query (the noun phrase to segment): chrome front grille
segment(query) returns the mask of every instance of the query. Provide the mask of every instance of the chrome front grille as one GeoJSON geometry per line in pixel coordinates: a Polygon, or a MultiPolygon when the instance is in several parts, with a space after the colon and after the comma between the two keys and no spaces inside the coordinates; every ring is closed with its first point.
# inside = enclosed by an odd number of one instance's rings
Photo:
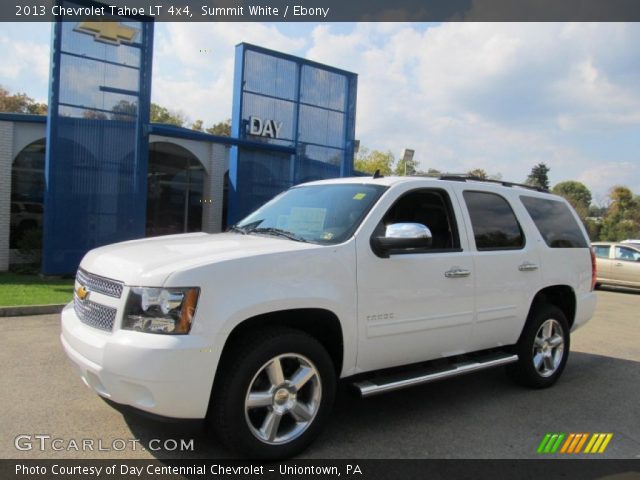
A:
{"type": "Polygon", "coordinates": [[[87,299],[82,300],[76,295],[74,295],[74,309],[77,316],[82,322],[92,327],[107,331],[112,331],[116,315],[117,309],[93,302],[87,299]]]}
{"type": "Polygon", "coordinates": [[[85,271],[81,269],[78,269],[76,279],[81,285],[86,287],[88,290],[106,295],[115,298],[120,298],[123,290],[123,284],[120,282],[102,277],[85,271]]]}

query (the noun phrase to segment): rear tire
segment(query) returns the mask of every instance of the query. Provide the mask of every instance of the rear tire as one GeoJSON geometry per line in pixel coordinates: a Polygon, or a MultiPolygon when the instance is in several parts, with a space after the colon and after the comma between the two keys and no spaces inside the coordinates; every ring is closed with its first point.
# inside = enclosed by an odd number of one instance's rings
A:
{"type": "Polygon", "coordinates": [[[314,338],[301,331],[285,328],[273,328],[254,332],[243,338],[224,356],[220,377],[216,380],[212,394],[210,420],[223,443],[247,457],[259,459],[280,459],[292,457],[304,450],[320,432],[327,420],[334,400],[336,387],[336,375],[333,363],[325,348],[314,338]]]}
{"type": "Polygon", "coordinates": [[[569,355],[570,341],[569,325],[563,312],[557,306],[546,304],[540,304],[533,307],[517,345],[515,349],[519,359],[516,363],[507,366],[507,371],[510,377],[518,383],[531,388],[546,388],[552,386],[561,375],[564,369],[569,355]]]}

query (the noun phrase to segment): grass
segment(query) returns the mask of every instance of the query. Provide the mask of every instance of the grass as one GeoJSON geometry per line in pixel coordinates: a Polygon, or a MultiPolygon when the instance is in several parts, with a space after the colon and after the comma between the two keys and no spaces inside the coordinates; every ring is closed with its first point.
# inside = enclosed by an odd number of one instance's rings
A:
{"type": "Polygon", "coordinates": [[[62,304],[71,301],[73,297],[73,279],[43,279],[36,275],[30,275],[4,272],[0,274],[0,306],[20,306],[29,305],[62,304]]]}

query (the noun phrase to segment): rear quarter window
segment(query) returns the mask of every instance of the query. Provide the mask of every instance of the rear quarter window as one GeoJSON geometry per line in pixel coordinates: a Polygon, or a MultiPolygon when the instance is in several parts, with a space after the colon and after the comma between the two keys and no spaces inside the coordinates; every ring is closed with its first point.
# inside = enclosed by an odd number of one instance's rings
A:
{"type": "Polygon", "coordinates": [[[529,214],[545,242],[551,248],[588,248],[588,243],[574,216],[567,205],[562,201],[546,199],[536,197],[522,196],[520,198],[525,208],[529,214]]]}

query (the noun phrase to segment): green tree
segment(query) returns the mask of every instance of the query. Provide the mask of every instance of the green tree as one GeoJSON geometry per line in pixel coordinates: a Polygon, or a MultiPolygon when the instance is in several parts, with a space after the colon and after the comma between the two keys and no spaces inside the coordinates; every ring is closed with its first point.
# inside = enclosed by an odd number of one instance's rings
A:
{"type": "Polygon", "coordinates": [[[592,195],[590,191],[583,183],[576,181],[565,181],[557,184],[553,187],[552,192],[563,197],[574,207],[580,218],[584,221],[588,215],[592,199],[592,195]]]}
{"type": "Polygon", "coordinates": [[[365,147],[360,147],[354,163],[355,170],[361,172],[373,174],[378,169],[382,175],[392,175],[395,161],[392,151],[382,152],[375,150],[371,151],[365,147]]]}
{"type": "Polygon", "coordinates": [[[122,100],[112,107],[111,119],[114,120],[130,121],[134,121],[137,114],[137,104],[135,103],[124,100],[122,100]]]}
{"type": "Polygon", "coordinates": [[[155,103],[151,103],[150,118],[151,122],[178,126],[179,127],[183,127],[187,121],[185,116],[181,113],[172,111],[155,103]]]}
{"type": "Polygon", "coordinates": [[[191,128],[193,130],[199,131],[202,132],[203,130],[203,120],[199,119],[192,123],[191,128]]]}
{"type": "Polygon", "coordinates": [[[213,126],[206,129],[206,132],[213,135],[224,136],[228,137],[231,136],[231,118],[224,121],[214,124],[213,126]]]}
{"type": "Polygon", "coordinates": [[[547,190],[549,189],[549,185],[548,174],[550,170],[548,166],[544,163],[539,163],[533,167],[525,182],[526,184],[538,187],[547,190]]]}
{"type": "Polygon", "coordinates": [[[600,235],[602,240],[611,241],[619,241],[628,238],[638,238],[640,235],[640,206],[630,189],[624,186],[614,186],[609,195],[611,203],[603,220],[600,235]]]}
{"type": "Polygon", "coordinates": [[[475,168],[477,169],[469,170],[468,175],[479,178],[485,180],[489,178],[489,177],[485,170],[480,168],[475,168]]]}
{"type": "Polygon", "coordinates": [[[8,90],[1,86],[0,87],[0,112],[19,113],[26,114],[47,115],[47,104],[37,102],[32,98],[23,93],[11,94],[8,90]]]}

